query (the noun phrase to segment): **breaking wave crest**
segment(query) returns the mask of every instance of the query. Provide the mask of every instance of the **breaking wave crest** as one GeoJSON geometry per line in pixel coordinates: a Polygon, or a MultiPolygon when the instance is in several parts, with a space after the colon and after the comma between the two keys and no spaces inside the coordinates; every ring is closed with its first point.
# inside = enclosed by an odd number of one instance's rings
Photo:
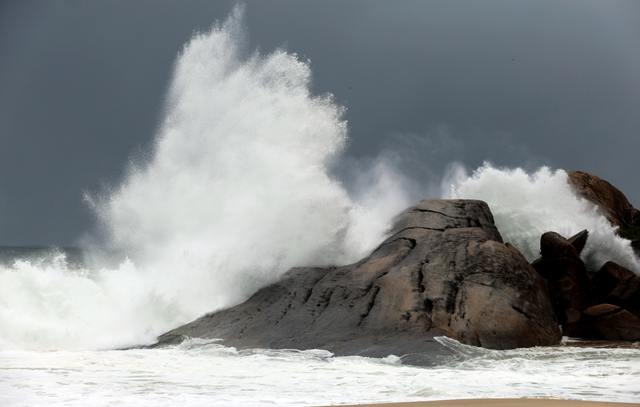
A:
{"type": "Polygon", "coordinates": [[[462,165],[453,166],[443,183],[443,194],[448,197],[480,199],[488,203],[494,215],[496,224],[504,239],[519,248],[528,259],[532,260],[539,256],[539,243],[541,234],[548,231],[556,231],[567,238],[584,229],[588,230],[590,234],[582,255],[589,269],[596,270],[605,262],[611,260],[635,271],[640,272],[640,264],[632,249],[630,241],[617,236],[616,230],[599,211],[594,204],[576,195],[569,184],[567,173],[563,170],[553,170],[545,166],[530,174],[521,169],[501,169],[485,164],[469,175],[462,165]]]}
{"type": "Polygon", "coordinates": [[[37,266],[26,260],[0,270],[0,347],[46,348],[106,348],[153,342],[157,334],[205,313],[238,303],[260,287],[274,281],[292,266],[343,264],[359,259],[383,239],[391,217],[410,202],[400,189],[389,195],[387,186],[399,185],[392,172],[381,170],[370,180],[369,193],[353,198],[330,173],[330,167],[345,147],[347,128],[342,109],[330,94],[317,96],[310,93],[311,72],[309,62],[281,49],[268,54],[250,53],[243,49],[242,9],[237,7],[223,24],[214,26],[209,32],[196,34],[178,56],[167,100],[166,113],[149,157],[131,165],[123,183],[102,195],[87,198],[97,213],[101,246],[112,256],[127,258],[118,266],[107,266],[111,261],[92,261],[86,269],[72,270],[62,261],[37,266]]]}

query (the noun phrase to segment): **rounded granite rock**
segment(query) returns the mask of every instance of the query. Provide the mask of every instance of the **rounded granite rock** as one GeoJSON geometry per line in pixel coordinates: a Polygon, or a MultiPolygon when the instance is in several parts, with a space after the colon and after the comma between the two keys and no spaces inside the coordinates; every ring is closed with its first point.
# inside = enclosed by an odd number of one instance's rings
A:
{"type": "Polygon", "coordinates": [[[286,348],[304,349],[321,348],[340,354],[376,356],[416,354],[436,355],[443,350],[433,337],[445,335],[467,344],[498,349],[558,344],[561,335],[544,280],[514,247],[503,243],[487,203],[475,200],[425,200],[401,213],[396,219],[387,239],[367,257],[352,265],[327,268],[296,268],[288,272],[281,281],[260,290],[245,302],[234,307],[207,315],[161,336],[158,343],[170,343],[185,337],[219,338],[226,344],[239,347],[286,348]]]}

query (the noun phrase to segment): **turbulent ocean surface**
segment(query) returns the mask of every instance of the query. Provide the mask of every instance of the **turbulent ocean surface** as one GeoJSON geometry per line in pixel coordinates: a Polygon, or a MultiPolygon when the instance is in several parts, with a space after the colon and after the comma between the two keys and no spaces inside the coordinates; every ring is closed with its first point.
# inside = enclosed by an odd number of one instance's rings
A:
{"type": "Polygon", "coordinates": [[[354,357],[334,357],[327,351],[261,350],[240,351],[215,344],[192,340],[171,348],[150,350],[72,351],[39,352],[19,351],[0,351],[0,406],[176,406],[312,406],[348,403],[491,397],[537,397],[636,402],[640,399],[640,350],[589,348],[567,346],[499,351],[493,351],[466,346],[446,338],[439,339],[454,351],[451,361],[440,366],[425,368],[402,365],[400,358],[392,356],[382,359],[354,357]]]}
{"type": "MultiPolygon", "coordinates": [[[[402,365],[400,355],[379,359],[333,356],[325,351],[238,350],[194,339],[172,348],[118,350],[153,343],[158,335],[210,311],[235,305],[294,266],[320,266],[346,264],[367,255],[384,237],[394,215],[423,197],[427,188],[411,188],[417,184],[382,160],[358,171],[369,174],[360,185],[346,185],[330,170],[342,156],[348,134],[343,108],[329,95],[312,95],[310,62],[281,49],[263,55],[243,47],[242,9],[236,9],[227,21],[193,37],[179,55],[167,97],[166,114],[148,156],[132,163],[121,183],[85,198],[96,214],[96,231],[88,231],[83,253],[73,249],[7,248],[0,249],[0,406],[206,406],[311,405],[372,401],[393,401],[475,397],[556,397],[596,400],[640,401],[640,349],[610,349],[566,346],[505,351],[481,350],[440,338],[453,352],[441,365],[425,368],[402,365]]],[[[575,196],[568,185],[565,171],[542,168],[530,174],[520,169],[499,169],[486,165],[469,174],[456,166],[443,179],[441,196],[484,199],[489,203],[503,237],[517,246],[530,260],[536,256],[540,234],[551,229],[568,236],[586,228],[591,232],[583,257],[592,270],[611,259],[637,272],[640,268],[628,241],[620,238],[593,205],[575,196]]]]}
{"type": "Polygon", "coordinates": [[[131,322],[131,316],[114,314],[112,310],[98,311],[99,299],[73,292],[88,286],[59,284],[67,279],[91,279],[78,249],[0,248],[1,272],[0,320],[3,324],[0,337],[4,339],[0,353],[0,406],[310,406],[351,403],[493,397],[537,397],[634,402],[640,401],[640,347],[637,343],[625,348],[590,347],[567,339],[561,346],[500,351],[471,347],[444,337],[436,339],[451,351],[438,365],[426,367],[410,366],[402,363],[402,354],[379,359],[357,357],[337,357],[325,350],[238,350],[205,340],[191,339],[175,346],[157,349],[109,349],[108,344],[119,343],[114,338],[131,337],[131,333],[114,331],[114,326],[131,322]],[[12,282],[15,296],[10,298],[6,282],[12,282]],[[84,302],[87,312],[79,313],[80,302],[84,302]],[[66,263],[66,256],[74,259],[73,263],[66,263]]]}

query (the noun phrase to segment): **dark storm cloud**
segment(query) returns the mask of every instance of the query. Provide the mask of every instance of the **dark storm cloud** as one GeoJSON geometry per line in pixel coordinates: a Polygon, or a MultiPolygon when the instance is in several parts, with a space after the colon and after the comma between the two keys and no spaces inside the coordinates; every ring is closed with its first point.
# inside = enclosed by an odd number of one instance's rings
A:
{"type": "MultiPolygon", "coordinates": [[[[246,21],[252,46],[265,51],[282,46],[312,61],[315,92],[333,92],[340,103],[348,107],[351,139],[348,154],[357,157],[376,155],[382,148],[403,149],[408,140],[414,140],[413,157],[424,157],[422,171],[440,172],[450,160],[460,160],[473,167],[488,159],[499,165],[544,165],[591,170],[619,185],[638,205],[640,190],[634,175],[640,143],[640,3],[633,1],[588,2],[448,1],[335,1],[313,2],[287,1],[248,1],[246,21]]],[[[188,1],[17,1],[0,3],[0,244],[69,243],[92,225],[92,216],[82,201],[82,192],[118,180],[129,157],[149,144],[157,125],[176,53],[194,30],[204,29],[231,10],[232,2],[188,1]]]]}

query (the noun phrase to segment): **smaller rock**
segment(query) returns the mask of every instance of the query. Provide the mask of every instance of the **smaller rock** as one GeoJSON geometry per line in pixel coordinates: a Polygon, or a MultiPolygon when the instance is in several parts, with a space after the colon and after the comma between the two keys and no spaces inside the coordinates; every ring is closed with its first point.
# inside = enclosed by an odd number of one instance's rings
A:
{"type": "Polygon", "coordinates": [[[585,310],[579,325],[575,332],[584,338],[593,339],[618,340],[633,341],[640,340],[640,318],[628,311],[618,306],[610,304],[599,304],[590,307],[585,310]]]}
{"type": "Polygon", "coordinates": [[[603,265],[599,271],[594,276],[592,280],[592,300],[596,303],[608,303],[622,307],[635,314],[640,316],[640,277],[631,271],[613,262],[609,261],[603,265]]]}
{"type": "Polygon", "coordinates": [[[541,236],[540,247],[541,254],[543,258],[557,258],[566,257],[575,258],[579,256],[578,251],[571,243],[571,242],[556,232],[546,232],[541,236]]]}
{"type": "Polygon", "coordinates": [[[586,244],[588,237],[589,233],[586,229],[579,232],[568,239],[567,239],[572,245],[576,250],[578,254],[580,254],[584,248],[586,244]]]}
{"type": "MultiPolygon", "coordinates": [[[[588,238],[589,233],[586,229],[579,232],[566,240],[574,247],[578,255],[581,253],[585,246],[588,238]]],[[[547,238],[551,241],[547,242],[549,245],[553,245],[552,241],[559,236],[563,237],[558,234],[553,232],[547,232],[550,233],[555,233],[552,235],[548,235],[547,238]]],[[[531,263],[535,267],[536,264],[542,261],[542,257],[539,257],[531,263]]],[[[505,244],[510,245],[509,242],[505,244]]],[[[640,250],[640,244],[639,247],[640,250]]]]}
{"type": "MultiPolygon", "coordinates": [[[[546,232],[541,237],[540,245],[542,257],[531,264],[537,272],[545,278],[556,315],[565,332],[569,325],[578,321],[581,311],[591,304],[589,300],[589,294],[591,290],[591,284],[584,264],[580,258],[579,251],[569,240],[554,232],[546,232]]],[[[583,231],[572,238],[579,248],[584,246],[588,232],[583,231]]]]}

